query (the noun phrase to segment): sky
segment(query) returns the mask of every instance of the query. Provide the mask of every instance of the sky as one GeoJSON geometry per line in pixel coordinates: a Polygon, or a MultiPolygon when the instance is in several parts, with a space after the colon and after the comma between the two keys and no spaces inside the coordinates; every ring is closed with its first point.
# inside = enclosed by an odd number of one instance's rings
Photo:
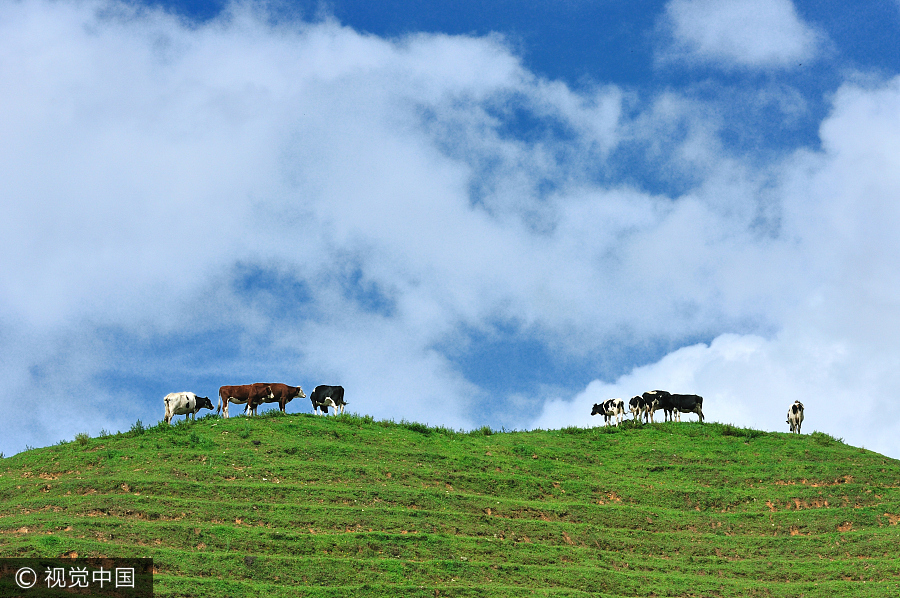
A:
{"type": "MultiPolygon", "coordinates": [[[[459,2],[11,0],[0,4],[0,377],[0,451],[9,456],[25,449],[160,421],[165,393],[188,390],[216,401],[219,386],[267,381],[303,386],[342,385],[351,412],[457,428],[529,429],[603,425],[590,415],[592,403],[656,389],[703,395],[706,420],[786,433],[786,409],[797,399],[806,405],[804,432],[816,430],[900,459],[900,400],[893,395],[900,355],[900,1],[676,0],[646,2],[561,0],[459,2]]],[[[289,413],[311,413],[309,400],[294,400],[289,413]]]]}

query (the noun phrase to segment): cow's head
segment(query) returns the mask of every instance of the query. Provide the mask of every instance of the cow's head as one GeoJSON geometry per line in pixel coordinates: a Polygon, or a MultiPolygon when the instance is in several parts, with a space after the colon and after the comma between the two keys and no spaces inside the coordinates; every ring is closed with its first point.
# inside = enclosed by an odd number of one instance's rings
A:
{"type": "Polygon", "coordinates": [[[208,397],[196,397],[196,405],[198,409],[203,408],[210,409],[210,410],[214,409],[213,405],[208,397]]]}
{"type": "Polygon", "coordinates": [[[592,410],[591,415],[604,414],[603,406],[599,404],[594,404],[592,410]]]}
{"type": "Polygon", "coordinates": [[[307,396],[303,390],[302,387],[298,386],[297,389],[297,394],[293,397],[291,398],[306,398],[307,396]]]}

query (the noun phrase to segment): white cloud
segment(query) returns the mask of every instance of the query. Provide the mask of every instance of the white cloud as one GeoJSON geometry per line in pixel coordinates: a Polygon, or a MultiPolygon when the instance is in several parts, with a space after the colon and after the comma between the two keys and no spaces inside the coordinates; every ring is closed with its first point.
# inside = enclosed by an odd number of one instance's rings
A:
{"type": "MultiPolygon", "coordinates": [[[[134,12],[115,4],[27,1],[0,5],[1,102],[0,198],[9,211],[0,222],[0,253],[21,257],[0,261],[0,350],[16,357],[2,362],[4,409],[37,393],[43,407],[0,425],[4,452],[110,427],[158,418],[164,392],[191,389],[213,396],[218,384],[277,377],[293,384],[343,383],[353,411],[453,426],[474,425],[488,392],[462,374],[440,346],[466,342],[464,330],[490,332],[497,322],[508,322],[564,360],[615,350],[610,342],[675,344],[687,338],[717,338],[710,346],[687,347],[616,382],[615,388],[675,386],[708,395],[712,416],[742,425],[779,426],[767,413],[797,393],[820,393],[832,413],[853,396],[862,414],[880,407],[897,353],[892,265],[898,260],[895,231],[897,82],[842,88],[822,129],[823,147],[766,167],[728,156],[719,140],[723,121],[713,108],[670,90],[642,100],[609,85],[578,92],[532,75],[500,39],[421,35],[390,41],[360,34],[333,22],[271,24],[253,8],[241,5],[208,24],[190,27],[158,11],[134,12]],[[697,181],[680,198],[648,193],[616,179],[598,183],[596,174],[616,172],[605,162],[625,145],[641,168],[661,166],[663,176],[697,181]],[[528,114],[529,135],[510,129],[520,113],[528,114]],[[122,387],[137,376],[148,381],[144,389],[122,387]],[[762,211],[770,222],[762,234],[755,225],[762,211]],[[109,385],[110,371],[126,382],[109,385]],[[49,412],[76,414],[56,421],[49,412]],[[820,375],[808,375],[827,356],[820,375]]],[[[855,418],[829,433],[890,438],[890,422],[855,418]]],[[[533,414],[521,411],[509,425],[527,424],[533,414]]]]}
{"type": "Polygon", "coordinates": [[[664,60],[686,60],[690,62],[709,63],[726,68],[787,68],[816,58],[821,52],[825,39],[824,34],[801,19],[791,0],[671,0],[666,6],[664,26],[671,34],[673,43],[663,56],[664,60]]]}
{"type": "MultiPolygon", "coordinates": [[[[896,368],[896,358],[875,355],[831,339],[804,337],[801,331],[788,330],[770,340],[751,335],[721,335],[709,345],[700,344],[679,349],[656,363],[638,368],[612,383],[593,382],[571,400],[557,400],[546,403],[540,416],[533,421],[531,427],[556,428],[571,425],[587,427],[604,424],[600,418],[590,417],[591,406],[609,398],[621,397],[626,401],[636,394],[659,388],[684,393],[695,393],[704,397],[703,411],[707,420],[766,430],[787,432],[786,411],[795,399],[805,404],[804,433],[823,431],[854,445],[889,454],[897,454],[896,424],[873,428],[872,421],[883,417],[895,421],[900,412],[900,405],[886,398],[891,374],[896,368]]],[[[682,420],[697,421],[697,415],[682,415],[682,420]]]]}
{"type": "MultiPolygon", "coordinates": [[[[771,245],[752,240],[756,253],[745,261],[746,239],[726,249],[722,262],[709,271],[724,277],[731,272],[737,280],[708,282],[706,286],[723,291],[736,291],[733,301],[746,301],[754,297],[767,302],[765,313],[779,324],[779,332],[768,339],[754,335],[721,334],[709,345],[700,344],[680,349],[653,364],[640,367],[610,383],[595,381],[573,398],[550,401],[530,426],[597,425],[589,416],[592,403],[615,397],[627,398],[657,388],[703,395],[705,415],[711,420],[764,429],[786,431],[783,415],[794,398],[806,404],[805,431],[821,430],[854,444],[893,455],[900,454],[898,441],[900,405],[894,397],[895,373],[900,365],[900,284],[896,276],[896,264],[900,262],[900,246],[892,232],[900,228],[900,207],[895,200],[900,190],[900,77],[876,86],[844,85],[835,96],[834,111],[821,126],[822,152],[800,151],[780,166],[778,189],[782,242],[771,245]],[[781,292],[783,302],[770,299],[781,292]]],[[[694,246],[694,261],[705,252],[694,246]]],[[[660,281],[662,273],[652,272],[649,278],[660,281]]],[[[688,226],[681,222],[675,230],[684,231],[688,226]]]]}

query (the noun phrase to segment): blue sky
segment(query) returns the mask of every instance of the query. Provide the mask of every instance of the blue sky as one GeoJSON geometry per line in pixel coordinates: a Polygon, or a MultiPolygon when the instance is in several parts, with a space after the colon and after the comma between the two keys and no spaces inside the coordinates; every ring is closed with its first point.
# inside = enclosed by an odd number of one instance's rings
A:
{"type": "MultiPolygon", "coordinates": [[[[343,384],[352,411],[457,427],[531,428],[597,424],[589,415],[592,402],[658,388],[702,394],[709,419],[772,430],[786,429],[783,413],[797,397],[807,405],[807,426],[900,457],[900,406],[891,391],[900,356],[900,246],[896,233],[900,213],[900,2],[822,3],[770,0],[484,3],[12,1],[0,6],[0,178],[1,220],[0,331],[3,407],[20,415],[0,423],[0,448],[7,456],[25,448],[162,419],[162,396],[185,389],[215,398],[218,386],[266,380],[302,385],[343,384]]],[[[310,412],[309,401],[294,401],[288,411],[310,412]]]]}

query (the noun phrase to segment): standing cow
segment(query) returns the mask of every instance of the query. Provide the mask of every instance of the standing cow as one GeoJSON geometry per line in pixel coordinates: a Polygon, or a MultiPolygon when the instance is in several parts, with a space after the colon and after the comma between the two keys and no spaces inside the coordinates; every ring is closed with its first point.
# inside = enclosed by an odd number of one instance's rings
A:
{"type": "Polygon", "coordinates": [[[269,384],[263,383],[255,383],[250,385],[228,386],[222,386],[219,390],[219,403],[216,409],[217,414],[221,408],[224,418],[229,418],[228,404],[231,403],[247,405],[246,412],[249,413],[251,404],[257,401],[261,402],[263,398],[273,399],[274,395],[269,384]]]}
{"type": "Polygon", "coordinates": [[[651,402],[646,399],[641,395],[636,395],[629,400],[629,409],[636,421],[640,421],[642,417],[645,423],[652,422],[653,411],[651,402]]]}
{"type": "Polygon", "coordinates": [[[701,423],[705,420],[704,415],[702,411],[703,399],[700,395],[673,394],[666,391],[658,390],[643,393],[643,397],[650,402],[654,411],[660,409],[664,410],[664,421],[681,421],[680,413],[696,413],[701,423]]]}
{"type": "Polygon", "coordinates": [[[174,393],[170,393],[164,397],[165,411],[164,419],[167,424],[170,424],[175,415],[191,415],[192,421],[201,408],[205,408],[212,410],[213,406],[208,397],[198,397],[195,393],[189,392],[178,392],[174,393]]]}
{"type": "Polygon", "coordinates": [[[804,406],[799,400],[795,400],[794,404],[790,406],[787,416],[787,423],[789,424],[791,433],[795,432],[800,435],[800,428],[804,418],[804,406]]]}
{"type": "Polygon", "coordinates": [[[600,404],[594,404],[591,415],[603,414],[606,425],[610,425],[610,418],[614,418],[616,427],[624,419],[625,413],[624,401],[620,398],[609,399],[600,404]]]}
{"type": "Polygon", "coordinates": [[[306,394],[300,386],[294,387],[281,383],[265,383],[267,387],[271,390],[271,395],[263,395],[255,398],[253,402],[248,404],[249,409],[252,414],[256,416],[256,410],[259,405],[265,403],[278,402],[281,412],[285,413],[286,404],[294,398],[306,398],[306,394]]]}
{"type": "Polygon", "coordinates": [[[343,415],[344,407],[347,403],[344,399],[344,390],[342,386],[337,386],[319,385],[313,391],[310,396],[311,402],[315,413],[318,414],[321,407],[323,414],[328,414],[328,407],[334,407],[336,415],[339,411],[343,415]]]}

